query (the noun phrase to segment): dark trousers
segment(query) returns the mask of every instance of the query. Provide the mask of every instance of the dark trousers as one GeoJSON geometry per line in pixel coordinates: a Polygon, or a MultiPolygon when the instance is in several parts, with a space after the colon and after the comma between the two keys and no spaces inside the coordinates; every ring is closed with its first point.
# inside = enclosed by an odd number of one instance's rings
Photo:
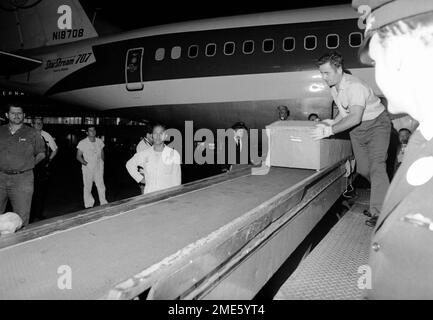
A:
{"type": "Polygon", "coordinates": [[[375,119],[363,122],[350,132],[350,136],[354,154],[356,160],[357,172],[370,181],[371,185],[370,208],[371,213],[377,215],[381,212],[383,202],[390,183],[387,175],[386,164],[388,149],[390,141],[391,123],[388,113],[385,111],[375,119]]]}
{"type": "Polygon", "coordinates": [[[0,172],[0,212],[4,213],[8,200],[10,201],[13,211],[19,215],[23,221],[23,226],[25,226],[29,223],[29,219],[34,185],[34,178],[33,171],[30,170],[23,173],[10,175],[0,172]]]}
{"type": "Polygon", "coordinates": [[[43,162],[42,164],[38,165],[34,168],[34,190],[32,200],[30,216],[30,221],[32,222],[36,220],[42,219],[44,218],[43,213],[44,209],[44,205],[47,192],[49,175],[48,168],[45,167],[43,162]]]}

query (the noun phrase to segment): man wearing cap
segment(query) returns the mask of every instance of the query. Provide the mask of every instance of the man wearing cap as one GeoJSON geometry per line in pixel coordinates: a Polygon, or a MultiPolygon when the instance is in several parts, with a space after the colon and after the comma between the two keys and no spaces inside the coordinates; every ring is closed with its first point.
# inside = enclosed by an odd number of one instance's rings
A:
{"type": "Polygon", "coordinates": [[[369,259],[372,278],[372,289],[367,291],[367,297],[373,299],[433,299],[433,293],[433,118],[431,78],[433,71],[433,0],[405,0],[385,1],[353,1],[353,5],[356,9],[361,5],[368,5],[371,9],[365,33],[365,40],[360,52],[361,62],[375,64],[376,80],[389,102],[388,110],[393,113],[407,113],[420,123],[418,128],[411,136],[401,165],[394,177],[385,199],[382,212],[373,235],[369,259]]]}
{"type": "Polygon", "coordinates": [[[34,182],[33,167],[45,158],[45,144],[40,134],[34,129],[23,124],[25,116],[21,106],[14,104],[9,104],[6,115],[9,120],[8,124],[0,126],[0,214],[4,212],[9,199],[12,206],[13,211],[21,217],[25,227],[29,222],[31,204],[34,187],[34,182]]]}
{"type": "Polygon", "coordinates": [[[336,51],[323,55],[318,61],[319,69],[325,82],[330,86],[332,95],[339,112],[334,120],[326,119],[314,129],[312,134],[314,139],[322,139],[343,131],[350,129],[350,137],[357,165],[357,172],[370,181],[371,187],[370,204],[369,209],[363,213],[371,218],[365,222],[368,226],[374,227],[381,212],[383,201],[389,185],[389,179],[386,169],[386,162],[391,130],[391,120],[385,108],[369,86],[363,80],[344,72],[343,57],[336,51]]]}

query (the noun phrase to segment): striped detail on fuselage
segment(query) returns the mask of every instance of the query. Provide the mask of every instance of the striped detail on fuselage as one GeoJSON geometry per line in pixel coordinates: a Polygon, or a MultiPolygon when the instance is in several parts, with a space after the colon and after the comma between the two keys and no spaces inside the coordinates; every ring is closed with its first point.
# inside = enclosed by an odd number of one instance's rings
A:
{"type": "MultiPolygon", "coordinates": [[[[304,98],[321,98],[326,97],[331,98],[329,89],[317,70],[309,71],[255,74],[228,76],[193,78],[149,81],[144,84],[143,91],[128,91],[125,84],[119,84],[78,89],[56,94],[53,97],[66,100],[79,104],[85,104],[97,109],[113,109],[123,107],[169,105],[196,104],[242,101],[256,101],[286,99],[296,99],[300,101],[304,98]]],[[[358,69],[351,69],[354,75],[358,76],[370,84],[375,84],[374,75],[371,68],[362,68],[358,69]]],[[[373,89],[378,93],[380,92],[377,86],[373,85],[373,89]]]]}

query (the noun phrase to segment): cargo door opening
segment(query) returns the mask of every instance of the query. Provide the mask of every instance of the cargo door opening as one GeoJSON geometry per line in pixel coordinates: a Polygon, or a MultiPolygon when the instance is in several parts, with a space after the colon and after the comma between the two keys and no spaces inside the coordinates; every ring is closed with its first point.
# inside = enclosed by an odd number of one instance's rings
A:
{"type": "Polygon", "coordinates": [[[136,91],[143,90],[144,86],[143,83],[142,70],[143,48],[134,48],[127,51],[125,66],[125,75],[126,89],[129,91],[136,91]]]}

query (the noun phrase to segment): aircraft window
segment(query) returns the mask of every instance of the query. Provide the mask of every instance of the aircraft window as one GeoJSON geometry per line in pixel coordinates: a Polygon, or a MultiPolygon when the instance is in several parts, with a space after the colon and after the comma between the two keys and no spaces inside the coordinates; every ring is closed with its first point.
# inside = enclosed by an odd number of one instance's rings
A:
{"type": "Polygon", "coordinates": [[[274,40],[272,39],[266,39],[263,41],[262,48],[263,52],[268,53],[272,52],[274,49],[274,40]]]}
{"type": "Polygon", "coordinates": [[[215,55],[216,53],[216,45],[215,43],[211,43],[206,46],[206,56],[211,57],[215,55]]]}
{"type": "Polygon", "coordinates": [[[180,46],[176,46],[172,48],[171,53],[171,58],[174,59],[179,59],[181,55],[181,48],[180,46]]]}
{"type": "Polygon", "coordinates": [[[225,42],[224,49],[224,54],[227,55],[233,55],[235,51],[235,43],[233,42],[227,42],[226,44],[225,42]]]}
{"type": "Polygon", "coordinates": [[[326,38],[326,45],[328,49],[334,49],[338,47],[339,45],[339,36],[336,34],[328,34],[326,38]]]}
{"type": "Polygon", "coordinates": [[[286,37],[283,42],[283,50],[286,51],[293,51],[295,48],[295,38],[293,37],[286,37]]]}
{"type": "Polygon", "coordinates": [[[304,37],[304,48],[307,50],[314,50],[317,46],[317,37],[312,35],[311,35],[304,37]]]}
{"type": "Polygon", "coordinates": [[[189,48],[188,53],[188,57],[191,58],[195,58],[198,56],[198,52],[199,48],[198,45],[191,45],[189,48]]]}
{"type": "Polygon", "coordinates": [[[243,46],[243,53],[246,54],[250,54],[254,52],[254,41],[252,40],[246,40],[248,41],[244,41],[243,46]]]}
{"type": "Polygon", "coordinates": [[[349,35],[349,45],[352,47],[359,47],[362,43],[362,37],[363,39],[362,33],[358,32],[354,32],[349,35]]]}
{"type": "Polygon", "coordinates": [[[164,59],[165,55],[165,49],[163,48],[158,48],[155,53],[155,60],[158,61],[162,61],[164,59]]]}

